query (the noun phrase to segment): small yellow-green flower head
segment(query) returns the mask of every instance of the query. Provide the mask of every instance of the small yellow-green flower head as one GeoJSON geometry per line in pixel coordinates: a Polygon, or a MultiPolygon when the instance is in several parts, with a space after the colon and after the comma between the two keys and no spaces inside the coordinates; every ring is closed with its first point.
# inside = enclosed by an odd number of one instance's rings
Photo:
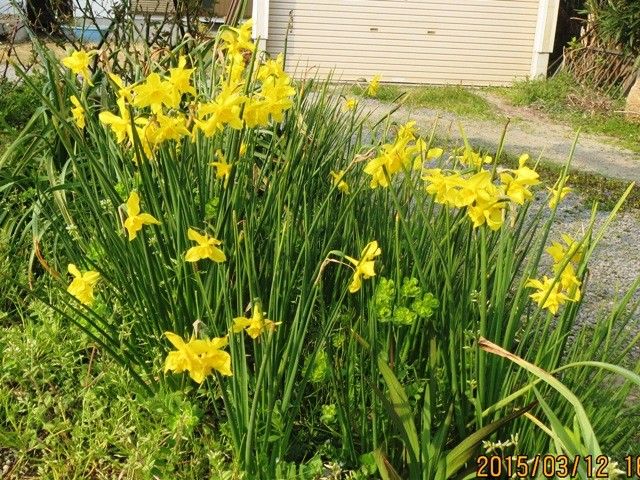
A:
{"type": "Polygon", "coordinates": [[[256,339],[265,331],[274,332],[277,326],[281,324],[281,322],[275,322],[265,317],[265,313],[263,313],[260,303],[256,302],[253,308],[252,318],[240,317],[236,317],[233,321],[234,323],[232,329],[233,333],[238,333],[244,330],[252,339],[256,339]]]}
{"type": "Polygon", "coordinates": [[[344,257],[355,266],[354,273],[351,284],[349,286],[349,292],[354,293],[360,290],[362,283],[362,278],[367,279],[375,276],[374,266],[374,259],[381,254],[381,250],[378,245],[377,241],[372,241],[366,245],[361,254],[361,259],[359,260],[346,256],[344,257]]]}
{"type": "Polygon", "coordinates": [[[87,52],[82,50],[73,52],[69,55],[61,60],[63,65],[72,71],[75,75],[82,75],[83,79],[90,85],[92,85],[90,78],[91,74],[89,68],[89,64],[92,56],[96,53],[95,51],[87,52]]]}
{"type": "Polygon", "coordinates": [[[99,121],[104,125],[109,126],[116,136],[116,142],[121,143],[128,137],[132,137],[132,130],[130,114],[124,97],[119,97],[116,103],[118,105],[120,116],[119,116],[107,111],[100,112],[99,117],[99,121]]]}
{"type": "Polygon", "coordinates": [[[185,255],[185,260],[188,262],[195,262],[207,258],[215,262],[220,263],[226,261],[226,257],[223,251],[217,247],[223,242],[207,235],[202,235],[190,227],[188,230],[188,237],[189,239],[198,243],[198,245],[190,248],[185,255]]]}
{"type": "Polygon", "coordinates": [[[255,48],[252,38],[253,19],[249,19],[238,28],[225,27],[220,36],[224,43],[222,47],[227,49],[230,55],[243,54],[246,52],[253,52],[255,48]]]}
{"type": "Polygon", "coordinates": [[[85,111],[83,107],[75,95],[69,97],[71,102],[74,106],[71,111],[74,121],[78,127],[78,128],[83,129],[85,128],[85,111]]]}
{"type": "Polygon", "coordinates": [[[580,263],[584,254],[585,246],[583,245],[578,249],[578,243],[570,234],[562,234],[562,238],[566,246],[566,247],[559,242],[554,241],[550,247],[547,247],[546,251],[553,259],[555,264],[561,263],[566,255],[571,251],[573,252],[570,261],[576,264],[576,265],[580,263]]]}
{"type": "Polygon", "coordinates": [[[138,231],[142,229],[143,225],[160,224],[160,222],[153,216],[147,213],[140,213],[140,201],[138,193],[134,191],[130,195],[126,204],[128,216],[124,223],[124,228],[127,229],[129,241],[135,240],[138,231]]]}
{"type": "Polygon", "coordinates": [[[165,332],[165,336],[177,350],[168,353],[165,362],[164,372],[173,371],[176,373],[187,371],[192,379],[198,383],[202,383],[207,376],[215,369],[224,376],[232,376],[231,363],[231,358],[228,352],[221,350],[227,345],[228,341],[227,337],[214,338],[209,340],[195,339],[186,342],[177,334],[170,332],[165,332]]]}
{"type": "Polygon", "coordinates": [[[68,264],[68,271],[74,278],[66,290],[84,305],[91,305],[94,300],[94,288],[99,279],[100,275],[98,272],[90,271],[83,273],[73,264],[68,264]]]}

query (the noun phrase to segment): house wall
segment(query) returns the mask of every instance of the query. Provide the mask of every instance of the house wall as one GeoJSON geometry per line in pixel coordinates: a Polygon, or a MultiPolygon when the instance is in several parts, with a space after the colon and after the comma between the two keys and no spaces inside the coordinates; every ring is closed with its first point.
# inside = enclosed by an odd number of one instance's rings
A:
{"type": "Polygon", "coordinates": [[[460,0],[453,2],[446,0],[270,0],[267,51],[273,54],[284,51],[287,32],[287,61],[289,69],[296,69],[298,76],[318,74],[325,75],[335,68],[336,78],[343,81],[353,81],[379,74],[388,82],[445,84],[456,83],[472,85],[502,85],[510,83],[515,79],[529,76],[532,66],[539,6],[539,0],[460,0]]]}

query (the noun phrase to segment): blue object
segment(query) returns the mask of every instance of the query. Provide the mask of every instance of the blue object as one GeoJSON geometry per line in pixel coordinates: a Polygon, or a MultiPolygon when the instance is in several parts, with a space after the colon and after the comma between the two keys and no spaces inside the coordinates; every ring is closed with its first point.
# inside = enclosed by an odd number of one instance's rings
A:
{"type": "Polygon", "coordinates": [[[93,43],[98,43],[102,41],[103,37],[107,30],[108,29],[100,29],[93,25],[85,25],[83,26],[67,26],[63,27],[65,34],[69,35],[74,37],[82,42],[93,43]]]}

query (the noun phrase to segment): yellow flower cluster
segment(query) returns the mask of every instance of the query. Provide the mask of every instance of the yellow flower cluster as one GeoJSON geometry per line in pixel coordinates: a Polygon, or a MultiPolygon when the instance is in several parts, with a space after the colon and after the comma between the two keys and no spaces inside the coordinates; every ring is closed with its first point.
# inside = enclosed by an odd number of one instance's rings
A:
{"type": "Polygon", "coordinates": [[[554,260],[553,270],[556,278],[549,278],[545,275],[542,280],[534,279],[529,279],[525,286],[538,290],[529,296],[541,307],[548,310],[555,315],[561,306],[567,301],[576,302],[581,299],[581,282],[576,276],[576,268],[582,259],[584,251],[570,235],[562,234],[564,245],[559,242],[555,242],[545,250],[554,260]],[[562,269],[562,264],[569,258],[568,262],[562,269]]]}
{"type": "MultiPolygon", "coordinates": [[[[231,367],[231,358],[230,354],[222,350],[228,343],[228,335],[207,340],[193,338],[186,342],[178,335],[172,332],[164,332],[166,336],[177,350],[169,352],[165,360],[164,372],[172,371],[176,373],[189,372],[190,377],[198,383],[202,383],[207,376],[216,370],[223,375],[228,376],[233,375],[231,367]]],[[[231,333],[239,333],[244,330],[254,340],[258,339],[262,333],[267,332],[273,333],[282,322],[275,322],[267,318],[262,310],[260,302],[256,301],[253,307],[253,313],[251,318],[240,317],[234,318],[231,333]]]]}
{"type": "Polygon", "coordinates": [[[191,378],[197,383],[201,383],[214,369],[226,376],[232,376],[231,363],[231,357],[229,353],[222,350],[228,343],[227,337],[219,337],[208,340],[192,338],[186,343],[181,337],[174,333],[170,332],[165,332],[165,336],[177,350],[169,352],[166,358],[164,369],[165,373],[171,370],[177,373],[188,371],[191,378]]]}
{"type": "MultiPolygon", "coordinates": [[[[368,162],[363,171],[371,177],[370,188],[384,187],[388,187],[392,176],[403,169],[409,170],[413,167],[421,168],[422,156],[426,149],[426,144],[423,139],[416,137],[415,130],[415,121],[411,121],[406,124],[399,127],[395,142],[382,145],[380,154],[368,162]]],[[[442,149],[430,149],[426,154],[427,159],[434,158],[442,154],[442,149]]]]}
{"type": "MultiPolygon", "coordinates": [[[[127,143],[130,147],[139,142],[147,158],[152,158],[158,146],[167,141],[178,141],[184,137],[194,137],[199,131],[208,138],[228,127],[238,130],[247,127],[267,126],[271,121],[280,122],[284,119],[284,112],[292,107],[295,93],[290,77],[284,72],[282,55],[258,64],[252,69],[256,86],[249,94],[245,94],[245,81],[248,59],[252,58],[255,46],[251,38],[252,21],[248,21],[239,28],[225,28],[221,36],[225,58],[225,75],[214,98],[209,98],[193,86],[192,77],[197,69],[187,68],[187,57],[179,56],[178,65],[162,73],[152,72],[142,81],[132,85],[126,85],[121,78],[113,74],[109,75],[117,93],[117,112],[104,111],[99,114],[99,121],[112,131],[118,143],[127,143]],[[181,107],[187,102],[193,103],[185,113],[181,107]]],[[[89,61],[94,52],[77,51],[62,60],[63,64],[74,73],[80,74],[89,82],[89,61]]],[[[75,96],[71,98],[73,119],[81,130],[85,125],[85,109],[75,96]]]]}
{"type": "Polygon", "coordinates": [[[510,201],[520,205],[532,198],[531,187],[540,183],[538,173],[526,166],[529,156],[525,154],[520,157],[518,169],[512,170],[504,170],[499,176],[500,183],[495,184],[490,171],[482,169],[482,164],[492,160],[488,157],[483,157],[476,153],[465,149],[463,156],[467,165],[476,167],[469,174],[459,171],[452,171],[446,172],[439,168],[429,169],[424,170],[422,177],[426,184],[426,191],[435,197],[435,202],[454,208],[466,208],[467,214],[472,221],[475,229],[485,224],[493,230],[499,230],[504,221],[504,211],[510,201]]]}

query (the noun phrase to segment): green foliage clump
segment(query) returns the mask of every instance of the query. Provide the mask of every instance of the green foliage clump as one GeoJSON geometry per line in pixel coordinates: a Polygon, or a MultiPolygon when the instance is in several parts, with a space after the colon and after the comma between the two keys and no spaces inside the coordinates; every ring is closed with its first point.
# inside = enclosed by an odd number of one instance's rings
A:
{"type": "MultiPolygon", "coordinates": [[[[29,86],[21,82],[17,83],[6,80],[0,81],[0,130],[19,131],[26,125],[42,102],[40,96],[29,86]]],[[[40,88],[45,86],[45,81],[43,77],[34,76],[32,79],[34,85],[40,88]]]]}
{"type": "Polygon", "coordinates": [[[636,55],[640,52],[640,3],[636,0],[587,0],[585,7],[586,12],[592,15],[596,30],[601,38],[605,41],[613,43],[620,46],[629,54],[636,55]]]}

